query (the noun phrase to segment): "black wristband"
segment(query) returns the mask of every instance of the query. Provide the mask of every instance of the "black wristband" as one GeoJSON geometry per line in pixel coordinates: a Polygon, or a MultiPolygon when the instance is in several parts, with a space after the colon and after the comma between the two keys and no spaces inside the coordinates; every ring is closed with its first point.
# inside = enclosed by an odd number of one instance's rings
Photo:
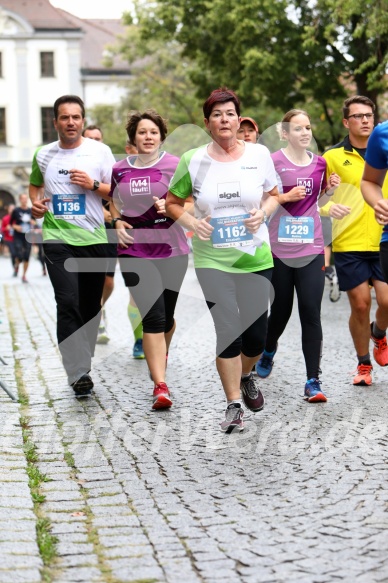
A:
{"type": "Polygon", "coordinates": [[[115,227],[115,225],[117,221],[121,221],[124,219],[118,218],[113,218],[111,221],[111,225],[114,229],[115,227]]]}

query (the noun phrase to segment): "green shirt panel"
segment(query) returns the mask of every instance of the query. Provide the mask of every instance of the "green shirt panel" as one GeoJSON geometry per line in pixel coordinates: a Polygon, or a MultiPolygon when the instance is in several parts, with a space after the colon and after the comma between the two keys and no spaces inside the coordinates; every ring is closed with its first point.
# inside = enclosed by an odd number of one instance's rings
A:
{"type": "Polygon", "coordinates": [[[51,212],[47,212],[44,217],[43,228],[43,241],[59,240],[67,244],[75,246],[84,246],[107,243],[107,238],[105,226],[101,225],[98,229],[91,231],[81,228],[61,219],[56,219],[51,212]]]}

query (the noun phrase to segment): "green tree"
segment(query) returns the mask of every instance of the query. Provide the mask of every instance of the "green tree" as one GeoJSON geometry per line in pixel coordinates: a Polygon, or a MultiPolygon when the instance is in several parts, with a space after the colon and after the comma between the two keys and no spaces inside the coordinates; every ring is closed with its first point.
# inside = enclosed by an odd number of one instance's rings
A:
{"type": "Polygon", "coordinates": [[[89,123],[95,124],[102,129],[104,142],[110,147],[114,155],[119,157],[125,153],[125,145],[127,137],[125,130],[125,118],[120,107],[116,107],[112,105],[98,105],[87,111],[89,123]]]}
{"type": "Polygon", "coordinates": [[[166,39],[148,37],[145,41],[138,26],[131,25],[131,18],[128,14],[124,19],[128,23],[127,33],[120,38],[116,46],[111,48],[113,54],[118,54],[130,63],[132,79],[126,85],[128,92],[122,103],[121,109],[128,113],[132,110],[144,110],[151,107],[167,119],[170,131],[185,123],[201,123],[200,103],[196,93],[196,88],[191,80],[190,73],[192,64],[188,58],[182,58],[182,46],[174,39],[166,39]]]}
{"type": "Polygon", "coordinates": [[[196,88],[196,95],[202,99],[216,86],[227,85],[237,91],[245,109],[286,111],[292,107],[305,107],[313,114],[320,137],[320,147],[336,142],[343,133],[340,110],[342,101],[347,95],[357,92],[370,96],[375,102],[386,89],[385,71],[387,64],[388,18],[387,0],[275,0],[153,0],[137,0],[135,7],[141,39],[160,39],[167,44],[175,39],[182,48],[182,58],[194,63],[189,70],[190,77],[196,88]]]}

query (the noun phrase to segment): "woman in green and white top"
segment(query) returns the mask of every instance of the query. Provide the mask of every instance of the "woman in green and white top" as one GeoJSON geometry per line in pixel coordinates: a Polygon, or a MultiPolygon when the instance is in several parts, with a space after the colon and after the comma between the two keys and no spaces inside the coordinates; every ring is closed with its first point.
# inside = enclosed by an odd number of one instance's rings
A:
{"type": "Polygon", "coordinates": [[[227,400],[225,420],[221,424],[221,429],[226,432],[243,430],[243,413],[240,390],[247,407],[253,411],[262,410],[265,400],[252,378],[251,370],[263,350],[267,325],[267,312],[271,286],[270,281],[273,265],[266,220],[278,205],[278,195],[276,173],[268,149],[262,145],[247,143],[236,139],[240,123],[240,103],[236,94],[229,89],[221,88],[213,91],[203,105],[204,122],[213,139],[210,143],[185,153],[182,157],[172,180],[166,202],[167,214],[195,233],[193,239],[194,262],[197,276],[213,318],[217,336],[216,363],[227,400]],[[184,201],[192,194],[194,199],[194,216],[184,210],[184,201]]]}

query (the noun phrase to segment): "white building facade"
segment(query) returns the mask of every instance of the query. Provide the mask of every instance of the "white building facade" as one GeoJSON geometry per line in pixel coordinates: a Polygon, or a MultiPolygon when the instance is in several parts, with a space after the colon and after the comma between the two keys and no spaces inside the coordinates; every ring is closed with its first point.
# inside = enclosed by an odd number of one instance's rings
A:
{"type": "Polygon", "coordinates": [[[33,153],[38,146],[58,139],[52,124],[54,101],[63,94],[77,94],[84,100],[87,109],[99,104],[118,104],[125,91],[123,81],[129,78],[129,66],[121,63],[117,67],[108,69],[102,65],[104,46],[115,42],[115,34],[124,30],[118,21],[84,21],[52,6],[48,0],[0,0],[0,219],[5,213],[5,207],[11,202],[16,201],[19,194],[27,191],[33,153]]]}

